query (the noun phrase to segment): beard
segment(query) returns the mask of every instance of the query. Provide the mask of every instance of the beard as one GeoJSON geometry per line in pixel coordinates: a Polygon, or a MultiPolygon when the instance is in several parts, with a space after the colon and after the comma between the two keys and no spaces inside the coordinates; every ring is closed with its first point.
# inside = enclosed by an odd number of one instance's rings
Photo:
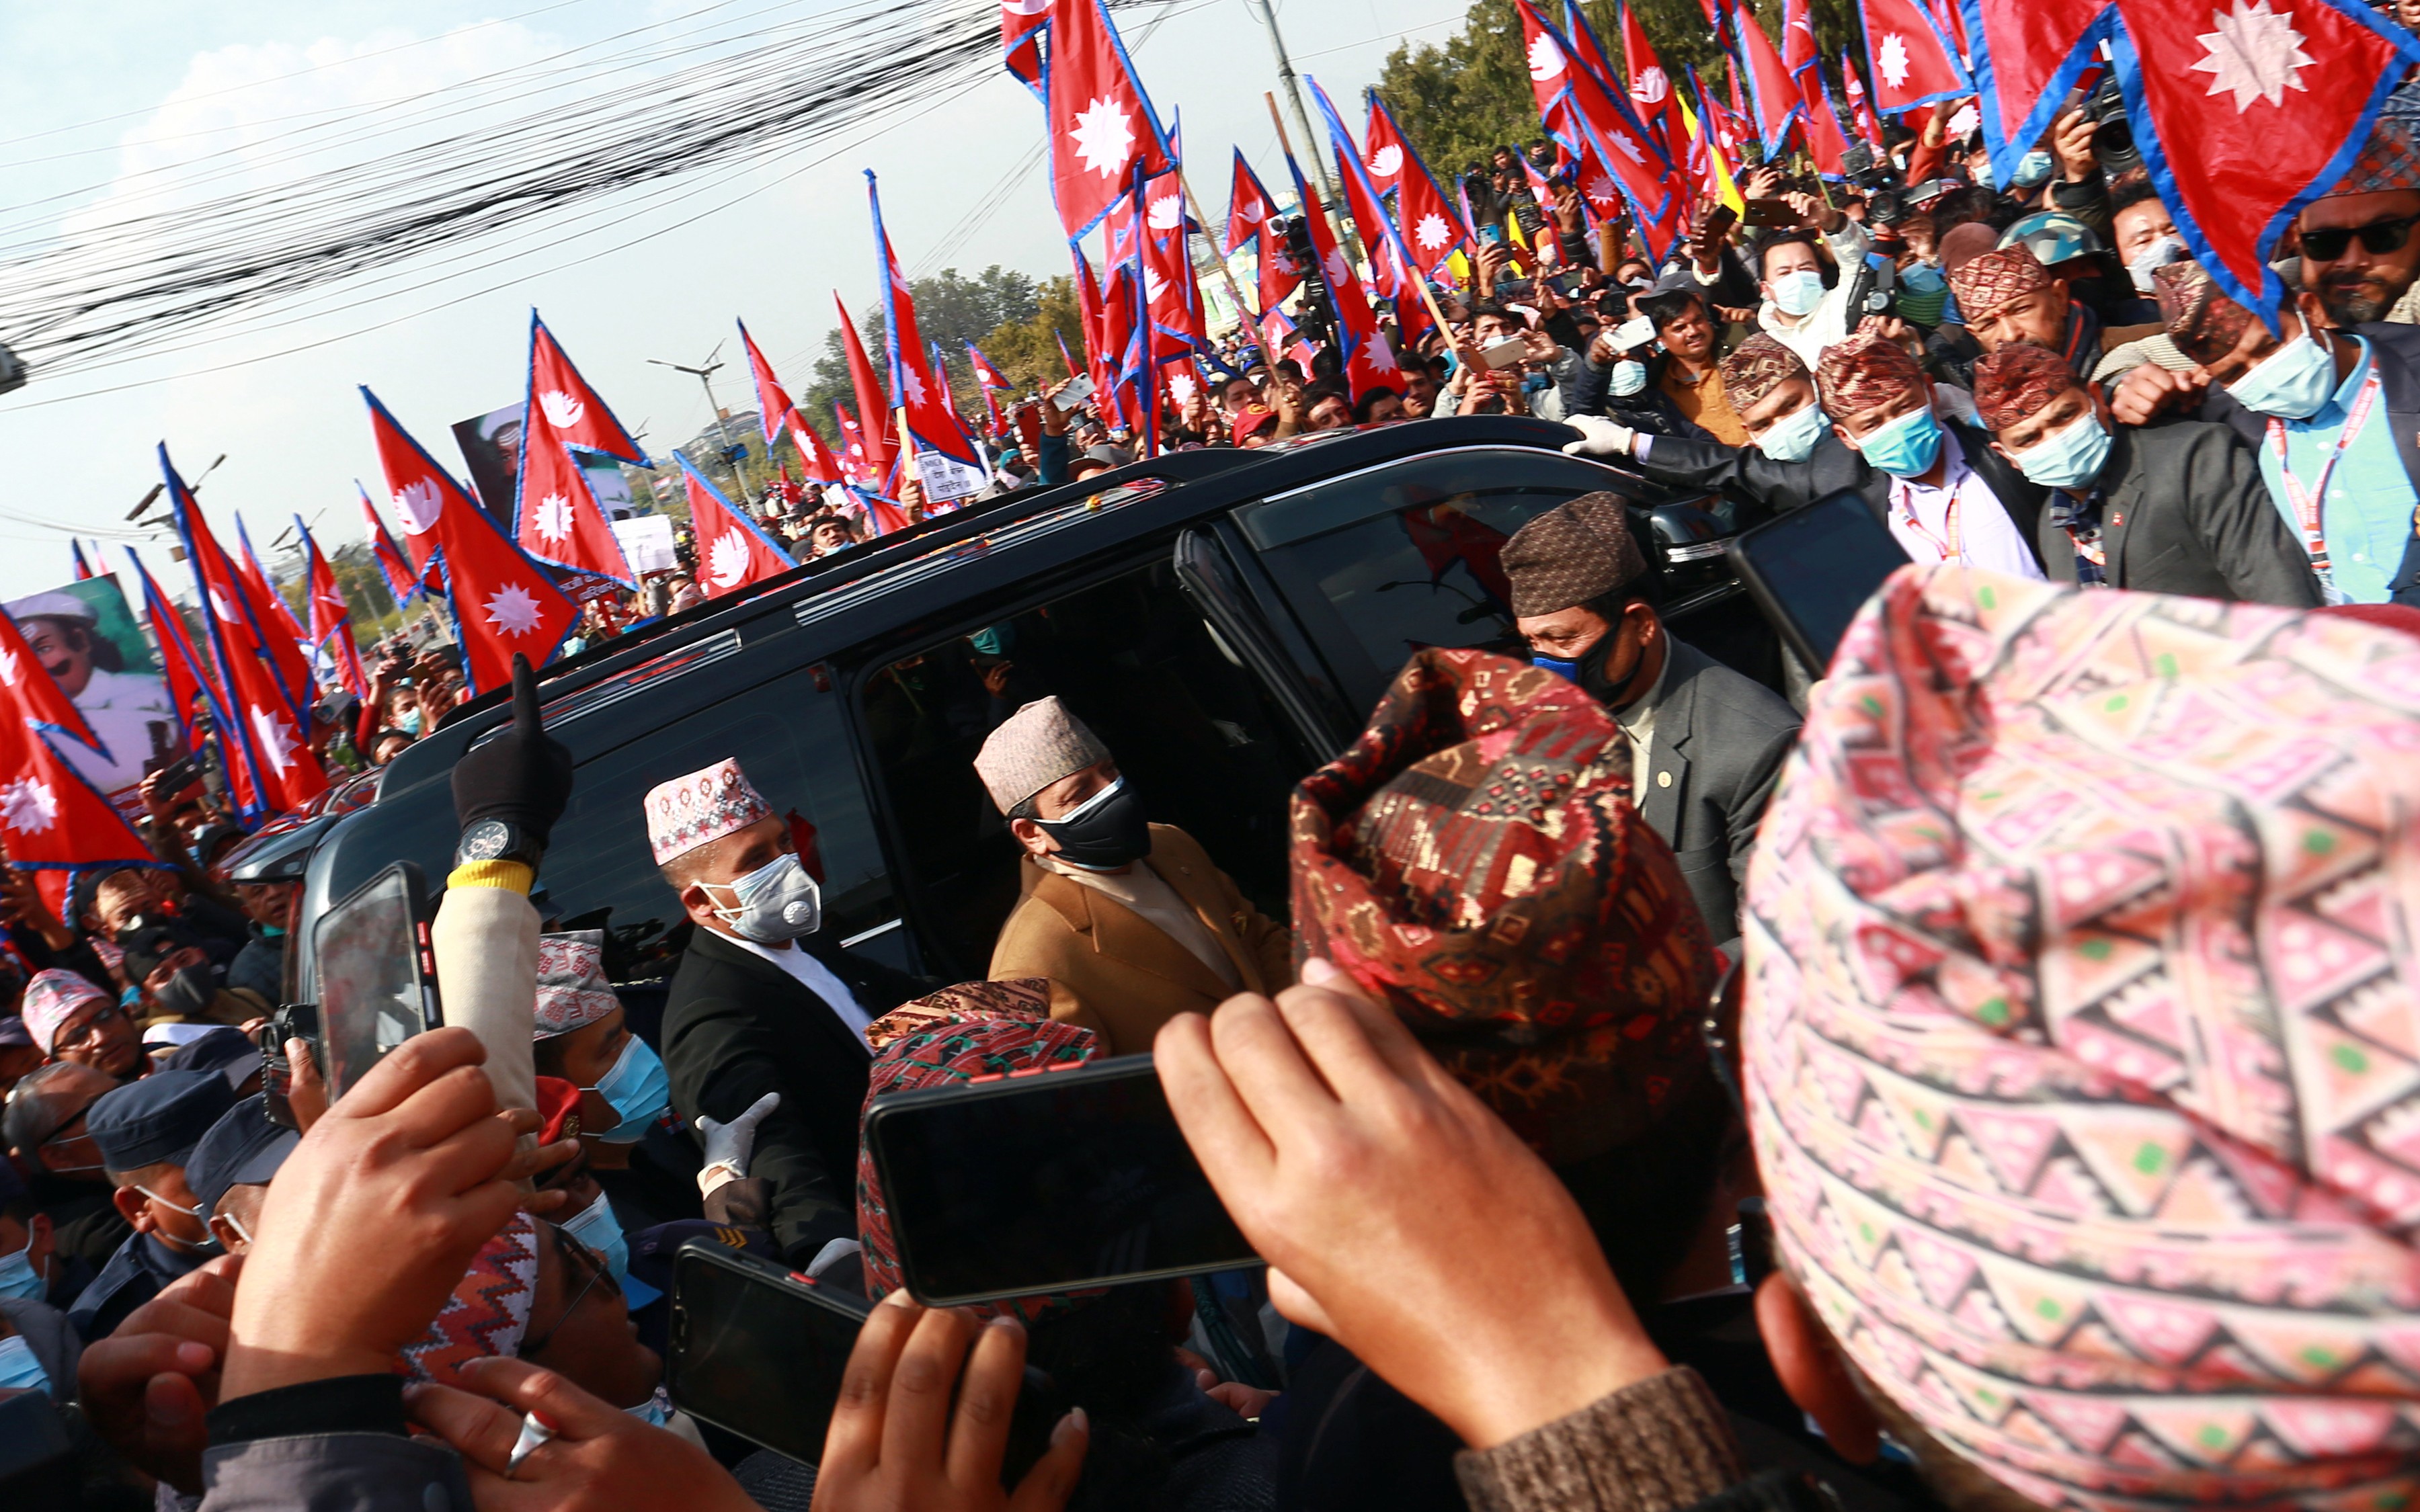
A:
{"type": "Polygon", "coordinates": [[[2401,294],[2373,277],[2343,282],[2324,281],[2320,291],[2322,304],[2333,321],[2341,327],[2384,320],[2401,294]]]}

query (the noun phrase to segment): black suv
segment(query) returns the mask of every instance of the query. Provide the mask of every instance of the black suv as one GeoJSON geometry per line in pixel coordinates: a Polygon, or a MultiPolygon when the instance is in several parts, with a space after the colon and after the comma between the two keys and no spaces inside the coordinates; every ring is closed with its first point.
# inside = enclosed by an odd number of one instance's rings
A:
{"type": "MultiPolygon", "coordinates": [[[[777,811],[792,814],[824,887],[825,924],[847,948],[951,981],[981,978],[1017,888],[1016,847],[970,764],[986,733],[1025,701],[1057,693],[1107,741],[1156,819],[1186,827],[1264,909],[1285,910],[1284,810],[1290,786],[1349,742],[1405,656],[1423,645],[1517,647],[1497,549],[1529,517],[1580,493],[1609,488],[1636,501],[1632,520],[1661,571],[1666,616],[1683,638],[1770,682],[1772,639],[1723,565],[1726,511],[1559,451],[1571,430],[1533,420],[1466,417],[1327,433],[1257,450],[1177,453],[1057,489],[1009,497],[847,551],[549,669],[543,687],[546,724],[576,755],[577,787],[541,870],[539,904],[551,928],[604,928],[617,981],[665,977],[689,927],[650,858],[640,799],[654,784],[734,756],[777,811]]],[[[375,802],[330,825],[310,861],[297,940],[307,951],[311,920],[397,857],[442,878],[458,834],[447,777],[456,760],[508,717],[504,698],[492,693],[459,711],[385,769],[375,802]]],[[[315,998],[315,974],[302,962],[298,995],[315,998]]]]}

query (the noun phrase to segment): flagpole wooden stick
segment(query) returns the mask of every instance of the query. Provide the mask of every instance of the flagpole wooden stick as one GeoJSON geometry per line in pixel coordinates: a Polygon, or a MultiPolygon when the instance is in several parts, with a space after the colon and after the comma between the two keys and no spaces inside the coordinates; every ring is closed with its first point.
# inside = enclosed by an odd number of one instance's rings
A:
{"type": "MultiPolygon", "coordinates": [[[[1430,315],[1441,334],[1450,332],[1449,324],[1427,279],[1407,264],[1404,271],[1418,286],[1430,315]]],[[[1264,99],[1278,131],[1281,147],[1291,159],[1292,151],[1273,93],[1264,92],[1264,99]]],[[[1302,193],[1316,197],[1306,182],[1301,187],[1302,193]]],[[[1329,216],[1329,208],[1321,204],[1317,213],[1329,216]]]]}
{"type": "MultiPolygon", "coordinates": [[[[1254,319],[1224,255],[1218,255],[1218,260],[1222,280],[1238,311],[1239,321],[1253,350],[1259,354],[1264,366],[1274,370],[1274,364],[1260,338],[1254,319]]],[[[1204,213],[1180,165],[1177,170],[1180,186],[1193,218],[1208,238],[1210,222],[1204,213]]],[[[1214,249],[1220,244],[1219,239],[1211,239],[1214,249]]]]}

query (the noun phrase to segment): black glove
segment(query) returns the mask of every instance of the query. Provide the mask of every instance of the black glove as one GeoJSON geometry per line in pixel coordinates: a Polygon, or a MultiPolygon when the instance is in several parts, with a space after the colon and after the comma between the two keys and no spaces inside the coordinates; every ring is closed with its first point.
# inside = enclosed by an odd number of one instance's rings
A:
{"type": "Polygon", "coordinates": [[[510,821],[543,844],[567,805],[573,783],[573,758],[567,748],[546,733],[540,722],[535,676],[525,656],[515,655],[513,720],[509,728],[463,755],[452,771],[451,783],[458,821],[464,829],[485,820],[510,821]]]}

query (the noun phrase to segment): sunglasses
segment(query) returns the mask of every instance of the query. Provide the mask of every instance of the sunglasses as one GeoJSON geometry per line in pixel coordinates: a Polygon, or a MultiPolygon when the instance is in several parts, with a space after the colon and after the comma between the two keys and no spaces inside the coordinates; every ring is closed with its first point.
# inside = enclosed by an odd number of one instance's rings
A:
{"type": "Polygon", "coordinates": [[[2302,231],[2300,244],[2305,256],[2319,262],[2332,262],[2344,255],[2352,239],[2358,237],[2365,251],[2376,256],[2398,251],[2405,246],[2415,224],[2420,224],[2420,215],[2374,222],[2355,228],[2323,228],[2302,231]]]}
{"type": "Polygon", "coordinates": [[[559,1252],[567,1259],[576,1259],[578,1268],[587,1270],[587,1278],[571,1296],[554,1321],[536,1340],[525,1343],[518,1353],[525,1358],[539,1354],[570,1319],[587,1295],[601,1283],[616,1297],[622,1294],[621,1288],[603,1257],[557,1226],[555,1231],[561,1245],[559,1252]]]}

